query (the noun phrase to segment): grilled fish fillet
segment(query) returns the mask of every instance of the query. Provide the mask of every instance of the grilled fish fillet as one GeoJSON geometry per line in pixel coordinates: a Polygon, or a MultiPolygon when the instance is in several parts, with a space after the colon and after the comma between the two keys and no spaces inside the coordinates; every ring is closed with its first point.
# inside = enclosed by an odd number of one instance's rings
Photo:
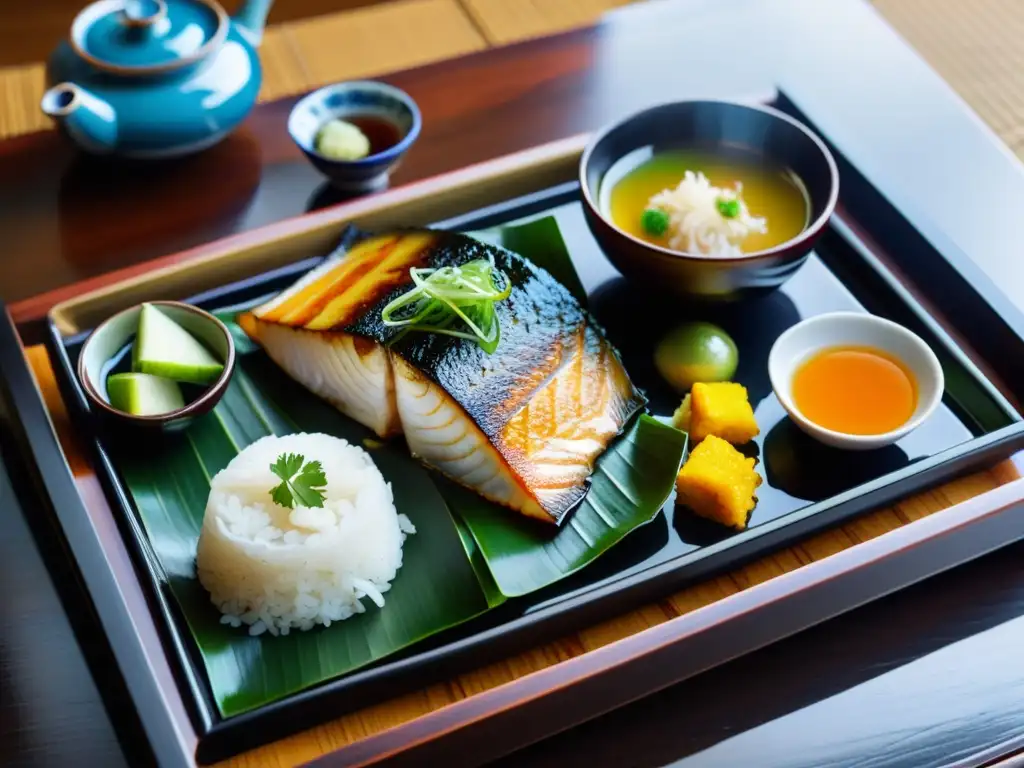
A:
{"type": "Polygon", "coordinates": [[[413,456],[492,501],[556,525],[585,497],[596,460],[645,401],[630,381],[615,351],[567,289],[547,273],[516,254],[455,233],[417,229],[369,236],[350,228],[340,247],[314,270],[277,297],[238,318],[241,326],[289,375],[347,415],[386,437],[403,433],[413,456]],[[473,341],[418,331],[402,333],[381,323],[381,308],[411,287],[409,268],[453,266],[487,256],[512,280],[512,295],[495,306],[502,333],[496,352],[489,355],[473,341]]]}

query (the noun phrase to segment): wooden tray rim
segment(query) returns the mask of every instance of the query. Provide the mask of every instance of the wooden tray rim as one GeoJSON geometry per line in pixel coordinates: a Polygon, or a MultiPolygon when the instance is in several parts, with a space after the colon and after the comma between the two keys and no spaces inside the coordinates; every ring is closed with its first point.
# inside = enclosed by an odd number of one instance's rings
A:
{"type": "Polygon", "coordinates": [[[537,671],[340,748],[310,763],[315,766],[424,765],[454,753],[468,739],[467,730],[486,728],[473,736],[473,765],[489,761],[656,692],[889,594],[1024,538],[1024,531],[1009,534],[1024,521],[1024,482],[1021,478],[887,533],[761,583],[597,649],[537,671]],[[941,555],[945,566],[935,570],[932,560],[941,555]],[[815,605],[813,621],[803,617],[815,605]],[[968,528],[976,541],[966,543],[968,528]],[[532,710],[542,708],[546,718],[532,710]]]}
{"type": "MultiPolygon", "coordinates": [[[[884,594],[1002,546],[1015,538],[1024,509],[1024,478],[859,545],[619,641],[455,703],[339,749],[320,758],[326,764],[366,765],[395,760],[423,760],[424,750],[453,749],[471,726],[486,727],[489,738],[473,737],[474,746],[487,748],[473,759],[493,758],[683,679],[743,653],[766,645],[884,594]],[[748,637],[743,650],[705,662],[685,661],[686,653],[671,666],[672,674],[636,675],[636,683],[616,682],[616,696],[578,696],[580,707],[552,707],[552,719],[525,717],[524,708],[546,704],[585,684],[593,684],[603,676],[641,668],[666,654],[678,654],[686,641],[715,637],[711,645],[723,645],[722,628],[757,611],[770,630],[748,637]],[[793,605],[826,593],[832,595],[830,607],[812,619],[791,617],[793,605]],[[1000,531],[970,546],[950,541],[952,535],[973,523],[1000,531]],[[939,548],[947,553],[942,569],[923,564],[916,570],[895,565],[939,548]],[[852,594],[852,586],[872,577],[877,583],[882,568],[888,573],[889,588],[859,597],[852,594]],[[509,719],[534,722],[520,737],[501,736],[509,719]],[[790,621],[769,621],[776,614],[790,621]]],[[[458,194],[473,189],[476,208],[516,196],[519,183],[531,189],[545,186],[550,177],[564,181],[566,164],[575,163],[589,136],[582,134],[363,199],[279,222],[115,273],[120,278],[60,302],[51,309],[48,317],[65,336],[89,329],[89,311],[126,292],[153,290],[162,282],[196,275],[198,266],[211,275],[254,244],[273,245],[298,235],[338,230],[350,221],[365,223],[396,208],[409,205],[429,209],[429,200],[442,191],[458,194]],[[480,195],[481,186],[493,196],[480,195]]],[[[446,218],[432,213],[427,218],[446,218]]]]}
{"type": "MultiPolygon", "coordinates": [[[[410,225],[448,218],[464,212],[466,207],[446,205],[450,201],[461,201],[472,193],[471,207],[479,209],[533,191],[565,182],[568,168],[576,166],[590,135],[583,133],[429,178],[368,197],[269,224],[183,251],[109,273],[35,298],[73,294],[56,302],[47,313],[48,318],[65,337],[91,328],[89,313],[104,305],[103,312],[111,312],[110,301],[128,292],[142,293],[186,276],[220,277],[216,270],[224,268],[254,246],[272,246],[300,236],[340,231],[348,222],[372,227],[373,220],[399,208],[410,214],[410,225]],[[444,201],[435,199],[443,191],[444,201]]],[[[288,259],[266,260],[244,275],[234,274],[234,281],[290,263],[288,259]]],[[[193,294],[216,286],[212,283],[196,290],[193,284],[187,292],[193,294]]]]}

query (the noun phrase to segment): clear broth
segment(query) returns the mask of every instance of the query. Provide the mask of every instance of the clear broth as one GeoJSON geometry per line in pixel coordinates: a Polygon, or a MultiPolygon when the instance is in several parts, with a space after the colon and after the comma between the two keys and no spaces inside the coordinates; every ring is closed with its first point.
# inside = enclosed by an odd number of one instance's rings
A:
{"type": "Polygon", "coordinates": [[[792,172],[782,166],[770,163],[762,155],[748,154],[731,156],[692,151],[668,151],[658,153],[628,172],[612,187],[609,202],[609,212],[613,223],[628,234],[656,245],[665,245],[665,237],[650,236],[641,226],[641,218],[650,198],[665,189],[677,187],[686,170],[703,172],[715,187],[733,187],[737,181],[742,183],[742,195],[752,215],[766,217],[768,230],[765,234],[753,233],[740,244],[744,252],[751,253],[775,247],[799,235],[807,227],[809,210],[806,194],[792,172]]]}

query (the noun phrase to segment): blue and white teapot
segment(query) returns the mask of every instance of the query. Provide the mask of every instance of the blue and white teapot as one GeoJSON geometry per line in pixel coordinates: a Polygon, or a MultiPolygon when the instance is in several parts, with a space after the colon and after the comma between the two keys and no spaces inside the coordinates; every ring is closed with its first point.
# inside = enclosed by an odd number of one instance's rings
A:
{"type": "Polygon", "coordinates": [[[55,119],[73,143],[90,153],[145,158],[182,156],[214,145],[234,129],[253,108],[262,80],[257,50],[272,0],[246,0],[233,19],[214,0],[99,0],[81,11],[72,24],[70,36],[52,54],[46,70],[49,88],[42,98],[42,110],[55,119]]]}

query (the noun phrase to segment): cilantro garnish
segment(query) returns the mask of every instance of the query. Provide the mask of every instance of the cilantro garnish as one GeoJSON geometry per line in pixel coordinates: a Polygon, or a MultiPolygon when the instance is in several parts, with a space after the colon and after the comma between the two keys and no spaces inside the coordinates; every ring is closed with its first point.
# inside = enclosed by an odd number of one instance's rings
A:
{"type": "Polygon", "coordinates": [[[269,468],[283,482],[270,491],[273,501],[281,506],[291,509],[297,501],[300,506],[322,508],[324,504],[324,492],[327,481],[320,461],[305,462],[304,455],[290,454],[282,454],[269,468]]]}

